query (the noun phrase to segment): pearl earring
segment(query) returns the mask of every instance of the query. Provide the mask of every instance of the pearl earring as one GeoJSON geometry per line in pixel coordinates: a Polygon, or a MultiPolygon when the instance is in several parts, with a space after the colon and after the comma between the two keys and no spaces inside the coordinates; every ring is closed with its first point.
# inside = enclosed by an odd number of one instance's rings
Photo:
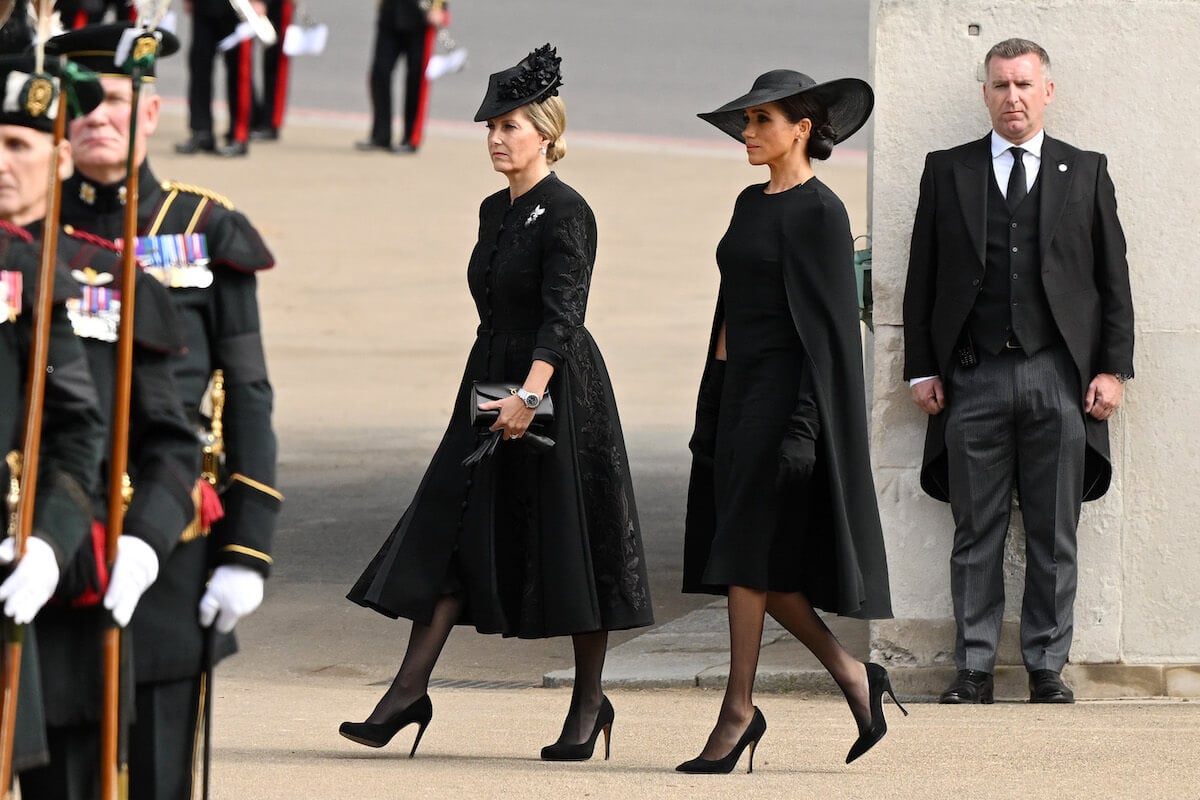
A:
{"type": "Polygon", "coordinates": [[[547,155],[547,146],[543,145],[540,149],[540,153],[543,155],[547,155]]]}

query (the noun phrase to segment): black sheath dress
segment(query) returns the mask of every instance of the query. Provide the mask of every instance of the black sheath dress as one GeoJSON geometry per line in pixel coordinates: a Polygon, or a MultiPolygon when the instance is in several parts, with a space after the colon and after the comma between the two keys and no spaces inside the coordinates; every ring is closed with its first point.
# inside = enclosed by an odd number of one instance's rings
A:
{"type": "Polygon", "coordinates": [[[725,312],[727,364],[717,436],[715,466],[716,532],[704,577],[704,583],[744,586],[761,590],[796,591],[802,587],[793,567],[801,533],[792,514],[784,527],[779,524],[786,508],[796,505],[805,489],[777,487],[780,447],[788,419],[802,404],[812,418],[817,417],[805,352],[792,318],[783,279],[780,230],[797,211],[797,200],[806,191],[803,185],[782,193],[748,192],[716,250],[725,312]]]}

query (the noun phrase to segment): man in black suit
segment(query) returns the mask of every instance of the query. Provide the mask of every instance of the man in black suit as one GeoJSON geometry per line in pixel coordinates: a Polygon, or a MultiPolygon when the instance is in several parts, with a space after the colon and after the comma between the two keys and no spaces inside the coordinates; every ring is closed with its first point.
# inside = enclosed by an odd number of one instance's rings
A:
{"type": "Polygon", "coordinates": [[[992,703],[994,667],[1004,605],[1003,555],[1015,485],[1026,531],[1026,569],[1020,640],[1033,702],[1073,703],[1073,693],[1060,679],[1071,645],[1077,572],[1076,535],[1081,503],[1104,495],[1111,477],[1107,421],[1122,402],[1124,382],[1133,376],[1133,312],[1124,239],[1105,155],[1080,150],[1044,135],[1044,111],[1055,95],[1048,54],[1035,42],[1011,38],[994,46],[986,56],[983,94],[994,129],[983,139],[927,156],[914,225],[904,303],[905,367],[914,402],[930,415],[921,478],[922,489],[951,506],[955,522],[950,581],[956,621],[956,679],[941,696],[942,703],[992,703]]]}

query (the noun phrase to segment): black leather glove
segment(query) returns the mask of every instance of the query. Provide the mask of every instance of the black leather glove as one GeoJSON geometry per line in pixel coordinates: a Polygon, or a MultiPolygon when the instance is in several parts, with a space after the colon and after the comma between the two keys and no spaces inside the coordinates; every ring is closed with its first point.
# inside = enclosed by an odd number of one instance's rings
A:
{"type": "Polygon", "coordinates": [[[479,446],[461,462],[462,466],[468,467],[475,466],[493,455],[501,441],[503,430],[491,431],[485,431],[478,433],[479,446]]]}
{"type": "Polygon", "coordinates": [[[778,481],[781,486],[801,484],[810,480],[816,461],[816,441],[801,434],[794,434],[789,430],[781,443],[778,481]]]}
{"type": "Polygon", "coordinates": [[[778,484],[782,487],[805,483],[811,478],[816,462],[816,442],[820,433],[820,418],[814,390],[807,374],[801,385],[797,406],[788,419],[780,447],[778,484]]]}
{"type": "Polygon", "coordinates": [[[695,425],[693,433],[688,446],[696,461],[711,466],[714,460],[716,439],[721,395],[725,378],[726,362],[722,360],[712,359],[702,379],[698,394],[695,425]]]}

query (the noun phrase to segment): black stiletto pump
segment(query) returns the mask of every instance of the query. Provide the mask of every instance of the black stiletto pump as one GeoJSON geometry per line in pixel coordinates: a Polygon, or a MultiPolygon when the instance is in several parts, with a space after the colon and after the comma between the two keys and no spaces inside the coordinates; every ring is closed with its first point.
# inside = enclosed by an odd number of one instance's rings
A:
{"type": "Polygon", "coordinates": [[[426,695],[387,718],[383,723],[355,722],[343,722],[339,728],[339,732],[343,737],[367,746],[377,748],[385,746],[403,727],[415,723],[420,726],[408,757],[413,758],[425,730],[432,718],[432,705],[430,697],[426,695]]]}
{"type": "Polygon", "coordinates": [[[582,743],[574,744],[565,744],[560,741],[541,749],[541,759],[548,761],[583,761],[588,760],[592,757],[598,736],[603,730],[605,741],[605,761],[609,760],[611,731],[615,716],[615,712],[606,695],[602,700],[593,730],[588,740],[582,743]]]}
{"type": "Polygon", "coordinates": [[[727,774],[733,771],[743,751],[749,746],[749,764],[748,773],[752,773],[754,752],[766,729],[765,717],[758,708],[754,706],[754,715],[746,730],[732,750],[722,759],[711,760],[698,757],[678,765],[676,771],[695,774],[727,774]]]}
{"type": "Polygon", "coordinates": [[[885,668],[877,664],[865,663],[868,685],[870,709],[870,720],[867,725],[859,724],[859,736],[846,755],[846,763],[849,764],[866,753],[883,738],[887,731],[887,727],[882,708],[882,697],[885,692],[890,695],[892,700],[906,717],[908,713],[897,699],[885,668]]]}

